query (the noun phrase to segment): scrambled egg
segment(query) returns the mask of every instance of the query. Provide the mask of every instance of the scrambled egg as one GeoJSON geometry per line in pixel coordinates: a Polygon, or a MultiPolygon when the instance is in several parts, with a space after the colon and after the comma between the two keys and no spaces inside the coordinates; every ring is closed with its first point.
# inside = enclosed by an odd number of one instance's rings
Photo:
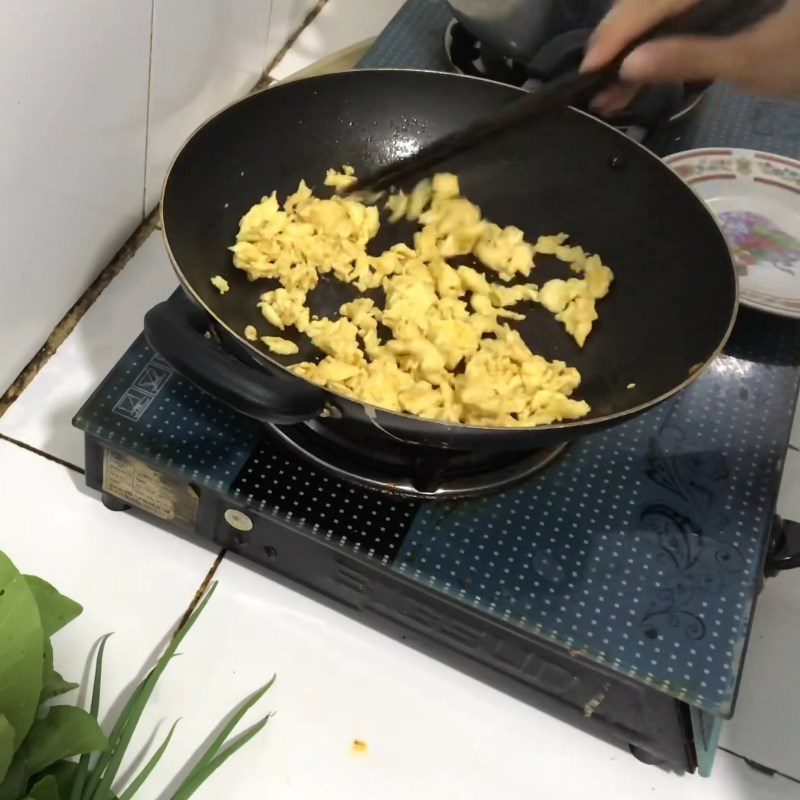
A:
{"type": "Polygon", "coordinates": [[[218,290],[220,294],[224,294],[229,291],[230,287],[228,281],[221,276],[215,274],[210,280],[213,286],[218,290]]]}
{"type": "Polygon", "coordinates": [[[345,189],[352,185],[356,180],[354,168],[348,165],[344,165],[340,174],[333,169],[328,169],[324,183],[328,186],[338,189],[345,189]]]}
{"type": "Polygon", "coordinates": [[[289,340],[279,337],[265,336],[260,339],[271,352],[282,355],[294,355],[298,353],[299,349],[297,345],[289,340]]]}
{"type": "MultiPolygon", "coordinates": [[[[367,247],[380,228],[379,209],[358,197],[316,198],[304,181],[281,207],[274,192],[249,210],[242,219],[233,252],[233,264],[247,273],[249,279],[276,278],[281,287],[262,293],[259,307],[265,319],[278,330],[297,329],[325,354],[321,361],[297,363],[290,369],[310,381],[378,407],[439,420],[486,426],[534,426],[583,417],[591,411],[588,403],[571,397],[580,384],[580,373],[560,360],[551,362],[533,353],[509,323],[524,319],[524,314],[512,309],[523,303],[537,303],[549,310],[582,347],[597,318],[596,303],[608,294],[614,273],[598,257],[568,244],[566,234],[540,237],[536,243],[527,242],[519,227],[503,227],[484,219],[478,206],[461,196],[457,175],[441,174],[422,182],[408,195],[397,191],[386,199],[391,221],[414,220],[419,226],[412,247],[399,243],[379,255],[368,254],[367,247]],[[307,304],[308,295],[326,273],[363,291],[382,288],[386,298],[382,309],[371,298],[361,297],[341,306],[338,318],[313,318],[307,304]],[[569,265],[574,277],[549,281],[542,285],[511,280],[531,277],[536,254],[551,254],[569,265]],[[488,273],[466,266],[452,266],[447,259],[472,255],[488,273]]],[[[341,173],[329,169],[324,184],[344,189],[356,180],[353,168],[345,166],[341,173]]],[[[291,355],[299,351],[294,342],[266,335],[260,339],[271,352],[291,355]]]]}

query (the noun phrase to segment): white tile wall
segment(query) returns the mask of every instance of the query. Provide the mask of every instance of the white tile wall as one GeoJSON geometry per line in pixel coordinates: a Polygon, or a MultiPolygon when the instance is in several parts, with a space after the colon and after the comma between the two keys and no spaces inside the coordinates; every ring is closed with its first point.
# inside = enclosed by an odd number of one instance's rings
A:
{"type": "MultiPolygon", "coordinates": [[[[39,0],[5,0],[0,31],[0,105],[5,111],[0,135],[0,205],[4,210],[0,224],[4,258],[0,271],[3,290],[0,294],[0,394],[5,390],[46,339],[49,333],[158,199],[163,178],[176,149],[199,123],[223,106],[246,92],[315,4],[315,0],[80,0],[66,5],[39,0]]],[[[377,33],[401,5],[401,0],[330,0],[315,24],[306,31],[280,67],[286,74],[349,44],[377,33]]]]}
{"type": "MultiPolygon", "coordinates": [[[[272,0],[79,0],[59,4],[48,0],[4,0],[0,30],[0,105],[4,116],[0,131],[0,240],[3,244],[0,303],[0,395],[44,342],[51,330],[157,201],[168,165],[183,140],[209,115],[246,92],[262,74],[267,59],[267,40],[272,0]]],[[[277,2],[272,48],[275,52],[287,37],[289,21],[300,21],[313,2],[277,2]]]]}
{"type": "MultiPolygon", "coordinates": [[[[339,50],[379,34],[401,7],[405,0],[328,0],[321,12],[303,32],[287,54],[270,73],[275,79],[282,79],[339,50]]],[[[276,4],[280,5],[280,0],[275,0],[276,4]]]]}
{"type": "Polygon", "coordinates": [[[0,203],[0,238],[3,255],[0,265],[0,390],[1,394],[42,344],[52,328],[141,220],[147,104],[151,0],[75,0],[66,4],[44,0],[3,0],[0,29],[0,203]]]}
{"type": "Polygon", "coordinates": [[[283,46],[291,34],[295,32],[306,16],[316,5],[316,0],[272,0],[272,6],[265,58],[265,66],[269,65],[283,46]]]}
{"type": "MultiPolygon", "coordinates": [[[[148,211],[158,203],[163,181],[174,154],[192,131],[210,115],[248,91],[260,77],[265,66],[271,0],[154,0],[154,14],[146,177],[146,207],[148,211]]],[[[277,7],[285,4],[276,0],[277,7]]]]}

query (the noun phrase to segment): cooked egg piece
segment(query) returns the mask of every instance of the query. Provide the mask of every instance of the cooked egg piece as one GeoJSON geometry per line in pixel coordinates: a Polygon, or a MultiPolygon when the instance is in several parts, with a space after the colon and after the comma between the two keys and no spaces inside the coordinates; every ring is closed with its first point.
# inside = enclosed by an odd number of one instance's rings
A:
{"type": "Polygon", "coordinates": [[[220,294],[224,294],[228,292],[230,288],[228,281],[220,275],[214,275],[210,280],[213,286],[218,290],[220,294]]]}
{"type": "Polygon", "coordinates": [[[539,292],[538,301],[554,315],[558,321],[562,322],[579,346],[583,347],[597,317],[596,301],[607,295],[613,278],[613,272],[601,263],[599,257],[592,256],[582,261],[584,278],[571,278],[567,280],[554,279],[545,283],[539,292]]]}
{"type": "Polygon", "coordinates": [[[344,165],[341,173],[333,169],[328,169],[324,183],[328,186],[338,189],[345,189],[356,182],[355,170],[352,166],[344,165]]]}
{"type": "Polygon", "coordinates": [[[299,349],[296,343],[280,337],[268,336],[262,336],[261,340],[270,352],[280,355],[294,355],[298,353],[299,349]]]}
{"type": "Polygon", "coordinates": [[[262,294],[258,305],[265,319],[278,329],[283,330],[286,326],[291,325],[302,331],[308,326],[310,314],[309,310],[305,305],[306,293],[298,289],[289,290],[282,288],[262,294]]]}

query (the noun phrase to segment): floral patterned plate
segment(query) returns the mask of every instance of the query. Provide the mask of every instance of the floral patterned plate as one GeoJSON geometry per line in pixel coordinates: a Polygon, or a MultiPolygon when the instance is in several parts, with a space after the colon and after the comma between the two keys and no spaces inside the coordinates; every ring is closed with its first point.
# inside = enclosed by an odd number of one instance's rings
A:
{"type": "Polygon", "coordinates": [[[664,161],[703,199],[717,219],[729,243],[739,278],[740,301],[745,305],[778,315],[800,318],[800,162],[780,156],[740,149],[698,149],[672,155],[664,161]]]}

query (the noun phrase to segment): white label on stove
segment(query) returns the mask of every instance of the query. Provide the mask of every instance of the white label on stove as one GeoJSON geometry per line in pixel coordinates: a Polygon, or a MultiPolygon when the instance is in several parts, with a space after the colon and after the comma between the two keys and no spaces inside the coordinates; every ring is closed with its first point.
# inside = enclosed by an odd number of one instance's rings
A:
{"type": "Polygon", "coordinates": [[[135,458],[109,450],[104,450],[103,490],[116,497],[158,517],[190,530],[194,530],[199,501],[198,494],[189,484],[158,472],[135,458]]]}

